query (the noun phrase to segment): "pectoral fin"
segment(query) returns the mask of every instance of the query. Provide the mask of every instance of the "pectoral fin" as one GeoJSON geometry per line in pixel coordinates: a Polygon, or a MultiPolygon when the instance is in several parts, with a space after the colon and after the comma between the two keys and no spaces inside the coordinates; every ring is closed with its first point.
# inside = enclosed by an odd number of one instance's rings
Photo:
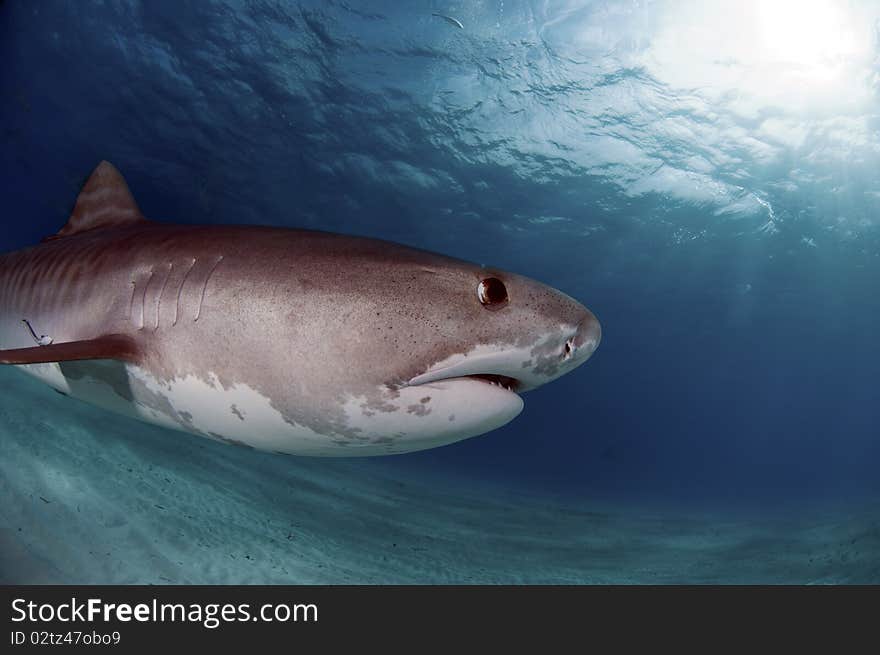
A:
{"type": "Polygon", "coordinates": [[[119,334],[101,336],[95,339],[62,343],[18,349],[0,350],[0,364],[13,365],[33,364],[102,359],[109,359],[133,362],[138,358],[139,351],[134,340],[127,336],[119,334]]]}

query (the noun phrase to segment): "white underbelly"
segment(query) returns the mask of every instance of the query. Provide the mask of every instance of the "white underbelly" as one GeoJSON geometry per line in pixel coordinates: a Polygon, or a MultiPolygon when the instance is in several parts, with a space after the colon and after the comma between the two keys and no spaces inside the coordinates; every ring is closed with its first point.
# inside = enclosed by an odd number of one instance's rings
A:
{"type": "Polygon", "coordinates": [[[204,379],[192,375],[161,382],[143,367],[112,360],[97,361],[25,365],[18,368],[65,394],[107,410],[171,429],[181,430],[216,440],[278,453],[317,456],[360,456],[402,453],[443,445],[490,431],[512,420],[522,408],[521,400],[512,394],[506,411],[487,417],[480,415],[480,404],[472,402],[474,393],[487,393],[486,385],[472,381],[446,381],[420,387],[400,389],[395,398],[386,401],[394,406],[393,411],[368,411],[362,399],[351,397],[340,404],[348,434],[331,431],[323,433],[286,418],[265,395],[245,384],[223,386],[213,374],[204,379]]]}
{"type": "Polygon", "coordinates": [[[269,399],[244,384],[225,389],[215,378],[205,381],[193,376],[162,383],[140,366],[109,360],[98,360],[82,363],[25,365],[18,368],[65,394],[107,410],[160,426],[188,432],[216,440],[286,454],[319,455],[340,455],[339,448],[327,437],[304,426],[290,424],[271,404],[269,399]]]}

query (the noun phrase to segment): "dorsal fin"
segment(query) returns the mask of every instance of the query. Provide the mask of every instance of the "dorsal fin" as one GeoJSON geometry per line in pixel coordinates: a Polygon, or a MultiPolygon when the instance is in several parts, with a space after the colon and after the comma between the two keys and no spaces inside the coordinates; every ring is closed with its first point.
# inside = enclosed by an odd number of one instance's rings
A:
{"type": "Polygon", "coordinates": [[[78,196],[72,213],[67,223],[53,238],[58,238],[102,228],[127,226],[145,221],[121,173],[110,162],[102,161],[91,174],[78,196]]]}

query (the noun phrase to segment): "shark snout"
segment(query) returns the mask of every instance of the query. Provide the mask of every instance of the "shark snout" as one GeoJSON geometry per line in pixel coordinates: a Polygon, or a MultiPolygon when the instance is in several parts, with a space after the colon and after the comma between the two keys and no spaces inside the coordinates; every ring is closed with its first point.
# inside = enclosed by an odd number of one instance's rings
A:
{"type": "Polygon", "coordinates": [[[544,335],[527,354],[526,360],[521,365],[522,369],[514,376],[520,381],[519,390],[526,391],[536,388],[572,371],[590,358],[600,343],[601,337],[601,326],[597,318],[583,306],[579,306],[578,311],[571,321],[544,335]]]}
{"type": "Polygon", "coordinates": [[[602,333],[601,324],[593,313],[584,308],[584,316],[577,326],[574,335],[566,341],[563,354],[565,358],[581,363],[587,360],[597,348],[601,340],[602,333]]]}

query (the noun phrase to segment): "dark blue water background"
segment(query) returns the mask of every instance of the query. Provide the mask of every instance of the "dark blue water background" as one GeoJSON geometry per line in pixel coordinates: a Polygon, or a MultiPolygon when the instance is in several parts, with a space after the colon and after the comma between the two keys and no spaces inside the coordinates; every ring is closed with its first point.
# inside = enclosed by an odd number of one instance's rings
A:
{"type": "MultiPolygon", "coordinates": [[[[165,2],[7,2],[0,3],[0,178],[3,251],[27,246],[62,226],[84,177],[103,158],[118,165],[147,216],[175,222],[268,224],[321,229],[386,238],[523,273],[560,288],[590,306],[604,324],[604,341],[593,359],[574,373],[526,396],[525,413],[502,430],[442,449],[378,461],[375,465],[445,475],[463,485],[474,479],[594,498],[720,506],[844,502],[875,497],[880,490],[878,298],[880,177],[876,27],[868,20],[865,52],[836,54],[846,79],[793,82],[783,65],[721,58],[699,39],[691,57],[720,71],[717,85],[686,75],[689,58],[670,53],[670,22],[684,10],[672,3],[612,2],[165,2]],[[433,10],[453,14],[465,24],[464,31],[430,15],[433,10]],[[778,74],[789,89],[770,93],[775,84],[753,81],[778,74]],[[845,98],[838,85],[858,91],[845,98]]],[[[715,27],[699,16],[682,27],[683,38],[715,27]]],[[[846,11],[871,11],[863,5],[838,3],[846,11]]]]}

